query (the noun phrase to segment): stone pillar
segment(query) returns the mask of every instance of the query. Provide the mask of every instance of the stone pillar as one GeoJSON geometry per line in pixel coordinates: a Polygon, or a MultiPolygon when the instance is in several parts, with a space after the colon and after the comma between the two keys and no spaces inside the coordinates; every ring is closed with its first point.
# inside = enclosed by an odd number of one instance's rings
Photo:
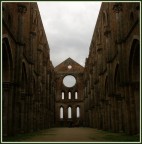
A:
{"type": "Polygon", "coordinates": [[[122,113],[122,97],[119,97],[118,101],[118,105],[119,117],[118,115],[119,119],[119,127],[118,130],[119,128],[119,132],[123,132],[123,127],[122,126],[123,122],[122,113]]]}
{"type": "Polygon", "coordinates": [[[125,103],[124,107],[125,109],[125,120],[124,118],[125,122],[124,123],[125,127],[125,131],[128,135],[130,128],[131,124],[130,113],[130,106],[129,95],[129,91],[128,87],[124,87],[124,91],[125,103]]]}
{"type": "Polygon", "coordinates": [[[131,120],[131,123],[130,134],[132,134],[136,133],[136,117],[135,104],[135,100],[134,95],[132,89],[131,85],[130,87],[129,85],[129,92],[130,106],[130,114],[131,118],[130,116],[131,120]]]}
{"type": "MultiPolygon", "coordinates": [[[[26,6],[22,4],[18,4],[18,23],[17,40],[17,45],[15,57],[15,67],[14,80],[17,85],[16,89],[15,90],[14,96],[15,95],[13,102],[14,101],[18,103],[20,101],[21,91],[20,87],[21,83],[21,79],[22,63],[23,52],[24,42],[23,38],[24,22],[24,14],[26,13],[27,9],[27,7],[26,6]]],[[[16,104],[15,104],[13,108],[14,108],[14,112],[15,118],[14,123],[13,123],[15,131],[19,132],[24,130],[19,130],[20,127],[18,127],[17,123],[19,123],[19,118],[20,120],[21,114],[18,112],[20,111],[16,104]]]]}
{"type": "Polygon", "coordinates": [[[3,82],[3,97],[2,101],[3,100],[2,104],[3,108],[1,109],[3,109],[2,114],[2,130],[3,136],[13,135],[13,116],[12,118],[13,110],[13,96],[12,98],[13,87],[14,85],[12,83],[8,82],[3,82]]]}
{"type": "Polygon", "coordinates": [[[111,126],[112,124],[111,128],[112,126],[112,131],[115,132],[115,103],[113,95],[111,98],[111,126]]]}

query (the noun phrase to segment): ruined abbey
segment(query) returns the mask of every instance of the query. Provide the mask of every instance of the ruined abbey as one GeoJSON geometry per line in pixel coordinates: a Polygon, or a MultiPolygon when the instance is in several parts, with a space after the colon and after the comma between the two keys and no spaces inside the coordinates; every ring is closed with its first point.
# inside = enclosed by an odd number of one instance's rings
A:
{"type": "Polygon", "coordinates": [[[1,49],[2,53],[2,94],[1,98],[2,110],[2,137],[13,136],[20,133],[27,133],[49,128],[54,127],[77,127],[90,127],[103,130],[115,132],[123,132],[131,135],[140,133],[140,2],[103,2],[101,6],[96,25],[94,31],[89,50],[89,55],[87,59],[86,57],[85,68],[71,58],[67,59],[57,66],[53,67],[50,57],[50,51],[48,43],[48,37],[46,37],[37,3],[33,2],[2,2],[2,45],[1,49]],[[63,81],[66,76],[74,76],[76,83],[72,87],[68,87],[63,84],[63,81]]]}

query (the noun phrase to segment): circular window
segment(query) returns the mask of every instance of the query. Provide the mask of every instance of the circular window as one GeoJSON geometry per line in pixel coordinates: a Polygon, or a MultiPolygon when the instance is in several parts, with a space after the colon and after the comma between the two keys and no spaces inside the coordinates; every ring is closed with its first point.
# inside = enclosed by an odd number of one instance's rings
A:
{"type": "Polygon", "coordinates": [[[70,65],[69,64],[68,69],[71,69],[73,67],[70,65]]]}
{"type": "Polygon", "coordinates": [[[63,84],[67,87],[72,87],[76,84],[76,80],[74,76],[68,75],[69,76],[65,76],[63,80],[63,84]]]}

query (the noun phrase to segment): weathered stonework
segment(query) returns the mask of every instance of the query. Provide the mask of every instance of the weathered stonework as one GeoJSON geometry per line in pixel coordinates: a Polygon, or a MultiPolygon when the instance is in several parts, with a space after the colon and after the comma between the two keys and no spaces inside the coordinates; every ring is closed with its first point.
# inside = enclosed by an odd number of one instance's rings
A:
{"type": "Polygon", "coordinates": [[[84,100],[83,89],[84,85],[83,80],[83,74],[84,68],[80,65],[70,58],[69,58],[57,66],[55,68],[56,87],[56,91],[55,108],[55,121],[56,121],[55,125],[58,126],[71,126],[70,122],[71,124],[72,122],[72,126],[81,126],[83,125],[84,115],[84,100]],[[71,75],[75,77],[76,80],[76,84],[72,87],[67,87],[63,84],[63,80],[66,75],[71,75]],[[71,107],[72,111],[72,118],[68,118],[68,108],[71,107]],[[60,112],[61,106],[63,109],[63,118],[60,118],[60,112]],[[79,107],[80,111],[80,117],[77,118],[77,107],[79,107]],[[69,92],[71,93],[71,99],[68,98],[69,92]],[[64,93],[64,99],[62,99],[62,93],[64,93]],[[77,98],[75,98],[75,93],[77,93],[77,98]],[[71,66],[71,68],[68,68],[68,66],[71,66]]]}
{"type": "Polygon", "coordinates": [[[140,11],[140,3],[136,2],[104,2],[101,7],[90,46],[89,56],[86,60],[85,67],[83,67],[73,60],[69,58],[54,68],[50,59],[49,51],[50,51],[45,33],[38,8],[36,3],[32,2],[3,2],[2,5],[2,85],[2,137],[15,135],[21,133],[31,132],[55,126],[85,126],[105,130],[109,130],[115,132],[124,132],[130,134],[138,134],[140,131],[140,27],[139,29],[140,21],[139,17],[140,11]],[[63,84],[63,80],[66,75],[71,75],[75,77],[77,83],[72,87],[67,87],[63,84]],[[68,107],[72,110],[70,118],[68,115],[68,107]],[[77,107],[80,111],[78,118],[77,116],[77,107]],[[67,98],[71,94],[71,99],[67,98]],[[61,110],[63,115],[61,117],[61,110]]]}
{"type": "Polygon", "coordinates": [[[18,133],[25,133],[35,131],[40,129],[52,127],[54,123],[54,98],[55,94],[54,79],[54,69],[50,60],[48,43],[46,37],[42,23],[39,11],[36,3],[28,3],[30,2],[22,3],[13,3],[3,2],[2,7],[3,37],[2,41],[3,63],[3,71],[2,69],[3,77],[3,93],[2,97],[3,101],[2,105],[3,107],[2,117],[3,123],[2,121],[3,136],[14,135],[18,133]]]}
{"type": "Polygon", "coordinates": [[[84,73],[84,80],[85,86],[84,90],[85,104],[85,120],[86,126],[88,126],[104,130],[110,130],[114,132],[125,132],[130,134],[134,134],[139,133],[140,107],[140,88],[139,90],[140,82],[140,60],[139,21],[139,12],[140,3],[127,3],[114,2],[110,3],[102,3],[92,39],[89,56],[86,60],[85,68],[84,73]]]}

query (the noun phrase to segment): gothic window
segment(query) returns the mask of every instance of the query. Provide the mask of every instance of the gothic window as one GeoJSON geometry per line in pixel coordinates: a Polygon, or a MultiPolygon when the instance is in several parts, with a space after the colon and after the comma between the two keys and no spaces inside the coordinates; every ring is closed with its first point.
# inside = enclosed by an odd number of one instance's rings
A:
{"type": "Polygon", "coordinates": [[[71,92],[69,92],[68,95],[68,99],[71,99],[71,92]]]}
{"type": "Polygon", "coordinates": [[[68,107],[68,118],[72,118],[72,108],[70,107],[68,107]]]}
{"type": "Polygon", "coordinates": [[[68,69],[72,69],[72,66],[70,65],[68,65],[68,69]]]}
{"type": "Polygon", "coordinates": [[[73,87],[76,83],[76,78],[75,77],[71,75],[66,75],[68,76],[65,76],[63,80],[63,84],[67,87],[73,87]]]}
{"type": "Polygon", "coordinates": [[[101,38],[100,29],[98,27],[97,34],[97,44],[100,44],[101,40],[101,38]]]}
{"type": "Polygon", "coordinates": [[[60,110],[60,119],[63,119],[63,107],[61,105],[60,110]]]}
{"type": "Polygon", "coordinates": [[[11,81],[12,71],[13,66],[12,57],[11,49],[9,44],[9,40],[7,38],[3,38],[2,47],[2,68],[3,74],[2,72],[3,76],[3,80],[4,82],[9,81],[11,81]]]}
{"type": "Polygon", "coordinates": [[[37,14],[37,10],[35,9],[33,9],[33,19],[32,20],[33,24],[37,25],[38,21],[37,14]]]}
{"type": "Polygon", "coordinates": [[[79,93],[75,92],[75,99],[78,99],[78,94],[79,93]]]}
{"type": "Polygon", "coordinates": [[[64,98],[64,92],[62,92],[62,101],[64,98]]]}
{"type": "Polygon", "coordinates": [[[106,26],[108,26],[108,16],[106,11],[103,11],[103,24],[104,28],[106,26]]]}
{"type": "Polygon", "coordinates": [[[130,76],[130,80],[134,82],[139,82],[140,76],[140,48],[139,41],[136,39],[134,39],[132,44],[131,49],[129,60],[129,68],[130,76]]]}
{"type": "Polygon", "coordinates": [[[80,108],[79,105],[76,109],[76,115],[78,119],[80,116],[80,108]]]}

